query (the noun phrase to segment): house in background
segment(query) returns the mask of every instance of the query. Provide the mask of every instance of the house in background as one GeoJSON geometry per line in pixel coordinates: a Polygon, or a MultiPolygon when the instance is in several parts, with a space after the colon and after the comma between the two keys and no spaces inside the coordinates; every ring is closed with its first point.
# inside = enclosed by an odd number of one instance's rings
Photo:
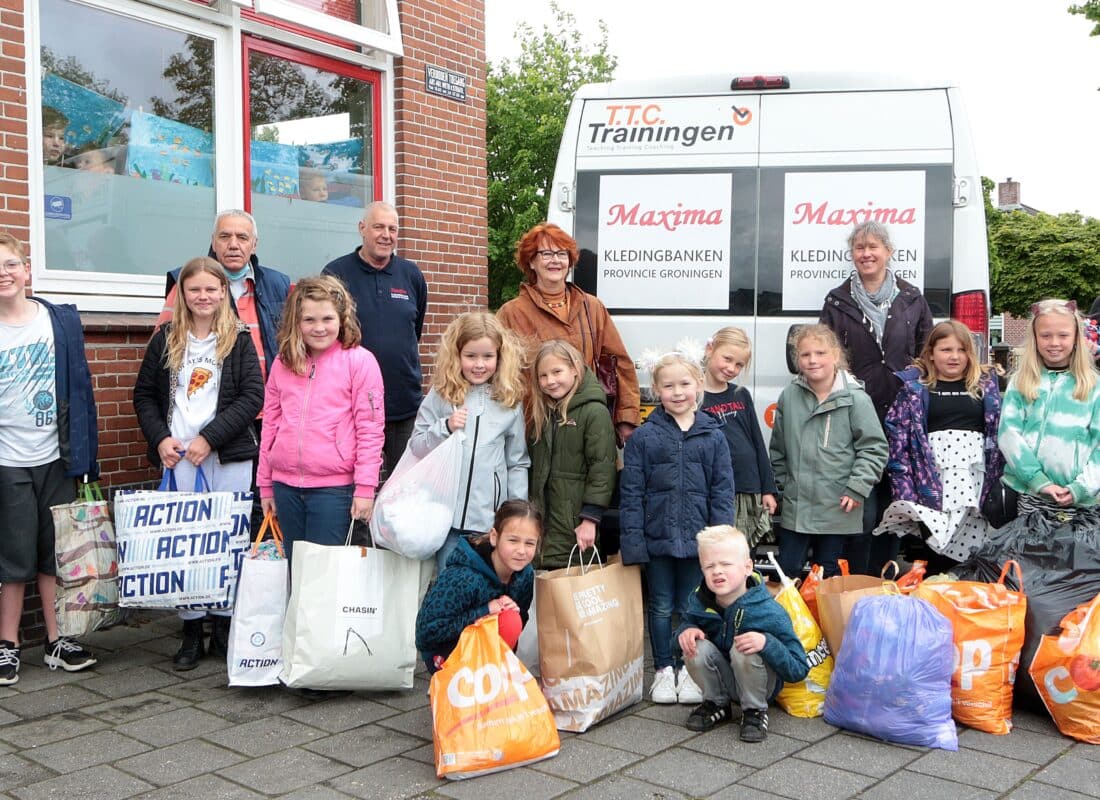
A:
{"type": "MultiPolygon", "coordinates": [[[[990,316],[990,345],[1001,345],[1011,348],[1019,347],[1024,341],[1027,331],[1028,319],[1018,318],[1007,313],[990,316]]],[[[1021,211],[1032,216],[1037,215],[1041,210],[1020,203],[1020,184],[1010,177],[997,185],[997,209],[1004,212],[1021,211]]]]}

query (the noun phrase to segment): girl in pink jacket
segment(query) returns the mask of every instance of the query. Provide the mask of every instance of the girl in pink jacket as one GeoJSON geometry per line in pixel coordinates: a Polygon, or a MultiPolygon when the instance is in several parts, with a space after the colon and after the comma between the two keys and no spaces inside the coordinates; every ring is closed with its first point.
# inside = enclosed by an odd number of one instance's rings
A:
{"type": "Polygon", "coordinates": [[[384,439],[383,381],[375,357],[360,345],[361,336],[352,299],[339,278],[321,276],[300,280],[288,296],[279,333],[279,353],[267,380],[257,480],[265,513],[276,513],[284,535],[289,559],[293,542],[302,539],[321,544],[343,544],[352,519],[368,521],[372,513],[384,439]]]}

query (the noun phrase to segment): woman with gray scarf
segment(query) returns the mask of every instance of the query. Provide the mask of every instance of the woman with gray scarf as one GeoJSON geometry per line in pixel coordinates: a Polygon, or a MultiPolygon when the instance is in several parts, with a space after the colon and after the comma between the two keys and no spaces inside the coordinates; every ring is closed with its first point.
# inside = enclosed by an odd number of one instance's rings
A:
{"type": "MultiPolygon", "coordinates": [[[[922,348],[934,324],[929,306],[918,288],[895,276],[888,266],[894,250],[887,227],[879,222],[868,221],[856,225],[849,234],[848,243],[854,267],[851,277],[828,293],[821,314],[821,322],[833,329],[848,353],[851,371],[864,385],[874,404],[880,420],[884,419],[901,385],[894,373],[907,368],[922,348]]],[[[851,537],[848,559],[853,572],[877,575],[882,565],[897,553],[897,537],[874,537],[870,535],[890,501],[888,481],[882,480],[868,498],[864,510],[864,536],[851,537]]]]}

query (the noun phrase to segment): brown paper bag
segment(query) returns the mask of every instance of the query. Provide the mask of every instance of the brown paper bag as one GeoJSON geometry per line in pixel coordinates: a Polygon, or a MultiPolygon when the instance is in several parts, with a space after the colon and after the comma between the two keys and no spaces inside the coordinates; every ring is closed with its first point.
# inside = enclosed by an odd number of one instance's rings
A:
{"type": "Polygon", "coordinates": [[[643,614],[640,571],[638,566],[623,566],[616,556],[601,564],[595,555],[591,562],[536,575],[536,604],[540,668],[543,690],[559,730],[582,732],[598,722],[641,700],[643,680],[643,614]]]}
{"type": "Polygon", "coordinates": [[[897,576],[897,563],[891,562],[883,569],[883,577],[847,574],[847,562],[841,560],[842,575],[830,577],[822,581],[817,588],[817,602],[820,625],[825,636],[830,650],[836,659],[840,651],[846,626],[852,610],[857,602],[862,598],[886,593],[890,584],[896,586],[896,582],[884,577],[892,563],[897,576]]]}

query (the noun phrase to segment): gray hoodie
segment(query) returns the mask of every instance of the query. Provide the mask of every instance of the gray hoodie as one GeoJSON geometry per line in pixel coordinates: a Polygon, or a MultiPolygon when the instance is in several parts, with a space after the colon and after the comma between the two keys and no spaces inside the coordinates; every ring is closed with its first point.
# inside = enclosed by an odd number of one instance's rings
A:
{"type": "MultiPolygon", "coordinates": [[[[487,533],[491,529],[496,508],[507,499],[527,499],[529,458],[526,447],[524,418],[522,404],[508,409],[490,397],[490,384],[470,387],[462,407],[468,408],[459,496],[452,524],[455,529],[487,533]]],[[[451,435],[447,428],[447,420],[457,407],[443,399],[433,387],[421,403],[408,447],[417,457],[422,458],[451,435]]]]}

